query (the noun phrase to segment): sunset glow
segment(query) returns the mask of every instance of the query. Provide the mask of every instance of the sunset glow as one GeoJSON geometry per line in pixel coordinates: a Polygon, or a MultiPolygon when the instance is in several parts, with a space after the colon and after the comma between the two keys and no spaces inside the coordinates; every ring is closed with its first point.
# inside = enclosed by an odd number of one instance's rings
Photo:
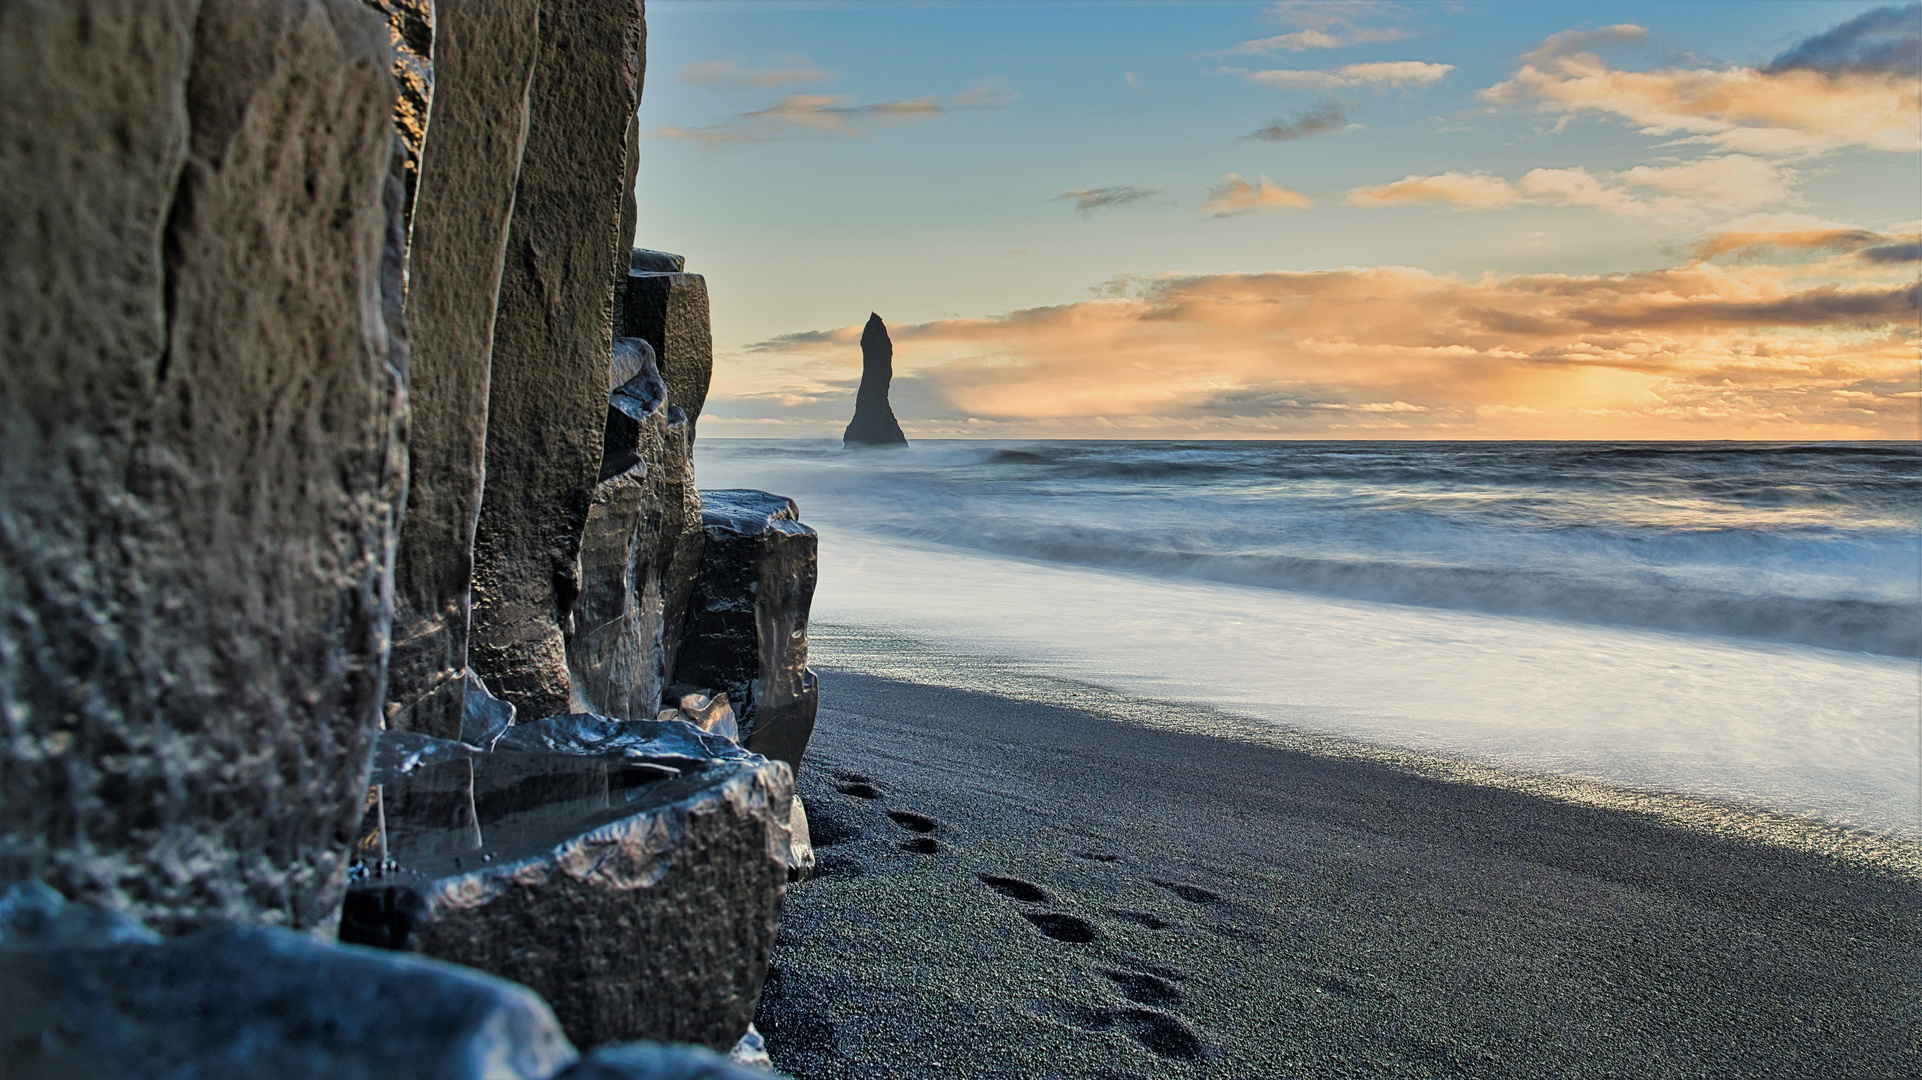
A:
{"type": "Polygon", "coordinates": [[[1917,437],[1918,7],[1824,3],[1392,5],[1379,2],[1232,6],[781,6],[757,16],[724,4],[654,4],[640,243],[684,252],[713,285],[718,363],[703,431],[725,436],[835,434],[851,412],[861,326],[871,309],[888,319],[896,348],[895,408],[909,437],[1165,437],[1855,439],[1917,437]],[[748,211],[738,196],[746,172],[775,207],[748,211]],[[926,49],[923,93],[901,93],[917,76],[900,52],[926,49]]]}

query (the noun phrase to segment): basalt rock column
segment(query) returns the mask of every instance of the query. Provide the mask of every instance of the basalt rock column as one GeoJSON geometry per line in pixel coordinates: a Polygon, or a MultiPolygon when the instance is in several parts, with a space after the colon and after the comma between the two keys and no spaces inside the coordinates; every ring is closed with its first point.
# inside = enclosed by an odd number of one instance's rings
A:
{"type": "Polygon", "coordinates": [[[394,94],[386,27],[352,0],[210,0],[196,4],[106,1],[0,5],[0,159],[9,188],[0,209],[0,626],[0,864],[175,933],[222,919],[310,927],[326,923],[338,902],[382,695],[388,616],[386,575],[405,464],[398,441],[404,398],[380,291],[394,94]]]}
{"type": "Polygon", "coordinates": [[[613,337],[614,269],[630,241],[621,236],[629,122],[639,102],[645,37],[641,0],[545,0],[540,11],[540,51],[530,93],[529,123],[501,282],[489,387],[484,491],[475,539],[474,591],[468,663],[493,691],[529,718],[567,712],[570,699],[564,632],[580,587],[578,563],[582,531],[599,471],[613,337]]]}
{"type": "Polygon", "coordinates": [[[712,342],[707,285],[703,276],[676,269],[672,271],[642,268],[682,264],[680,257],[639,249],[630,250],[624,307],[625,335],[646,340],[655,350],[671,403],[682,407],[692,424],[699,421],[712,371],[712,342]]]}
{"type": "Polygon", "coordinates": [[[806,664],[806,626],[817,574],[817,534],[798,520],[798,509],[791,499],[754,490],[710,490],[702,493],[704,546],[697,583],[673,679],[678,684],[726,692],[738,711],[743,746],[798,771],[818,710],[818,683],[806,664]]]}
{"type": "Polygon", "coordinates": [[[669,665],[666,609],[679,577],[688,579],[680,610],[684,609],[699,551],[681,557],[682,540],[690,528],[700,538],[699,508],[686,505],[694,487],[686,414],[670,402],[650,345],[642,339],[616,338],[612,379],[617,383],[607,414],[602,466],[584,530],[581,558],[583,588],[574,610],[568,650],[574,710],[620,719],[653,719],[660,707],[664,676],[669,665]]]}
{"type": "Polygon", "coordinates": [[[389,686],[389,726],[452,738],[459,734],[467,650],[475,521],[480,509],[496,310],[508,229],[527,131],[528,90],[536,55],[539,0],[435,0],[433,120],[422,150],[409,249],[406,313],[411,339],[408,497],[395,565],[395,610],[389,686]]]}
{"type": "Polygon", "coordinates": [[[844,445],[905,445],[906,441],[887,399],[892,376],[892,345],[885,326],[878,314],[872,313],[861,338],[863,358],[863,375],[857,394],[855,413],[844,434],[844,445]]]}

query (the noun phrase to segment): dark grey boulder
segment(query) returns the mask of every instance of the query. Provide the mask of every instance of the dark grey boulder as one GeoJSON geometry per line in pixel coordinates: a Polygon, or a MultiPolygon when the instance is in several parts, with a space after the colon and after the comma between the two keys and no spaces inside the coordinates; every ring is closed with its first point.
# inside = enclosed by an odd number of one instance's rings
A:
{"type": "Polygon", "coordinates": [[[863,373],[857,393],[855,413],[844,434],[844,445],[906,445],[906,439],[892,411],[888,398],[892,375],[892,345],[884,323],[878,314],[871,313],[862,335],[863,373]]]}
{"type": "Polygon", "coordinates": [[[736,707],[744,746],[798,770],[816,719],[819,685],[806,665],[807,621],[817,574],[817,534],[798,520],[798,509],[791,499],[754,490],[712,490],[701,492],[703,545],[700,569],[674,671],[675,684],[724,691],[736,707]]]}
{"type": "Polygon", "coordinates": [[[633,248],[630,253],[630,269],[636,271],[679,273],[685,271],[685,258],[681,255],[640,248],[633,248]]]}
{"type": "Polygon", "coordinates": [[[539,20],[540,50],[530,91],[529,121],[499,293],[489,386],[484,491],[475,535],[472,616],[467,662],[493,692],[529,717],[567,712],[571,699],[564,629],[581,587],[578,557],[602,457],[602,433],[609,400],[616,268],[632,243],[621,235],[629,124],[638,106],[646,42],[641,0],[571,0],[543,4],[539,20]]]}
{"type": "Polygon", "coordinates": [[[568,1034],[583,1047],[639,1039],[692,1042],[723,1050],[734,1044],[754,1016],[791,860],[790,770],[685,723],[564,716],[509,728],[491,753],[406,733],[388,733],[375,776],[382,812],[369,814],[367,831],[383,831],[368,849],[386,851],[386,863],[371,860],[348,894],[340,930],[341,940],[407,950],[474,967],[533,987],[550,1002],[568,1034]]]}
{"type": "Polygon", "coordinates": [[[700,1047],[663,1045],[643,1042],[605,1047],[592,1052],[555,1080],[776,1080],[780,1074],[737,1064],[718,1054],[700,1047]]]}
{"type": "Polygon", "coordinates": [[[545,1003],[523,986],[433,960],[362,948],[324,944],[308,936],[277,929],[221,927],[162,944],[0,946],[0,1044],[6,1047],[5,1075],[11,1080],[192,1077],[208,1080],[382,1080],[399,1076],[456,1080],[547,1080],[579,1059],[545,1003]]]}
{"type": "MultiPolygon", "coordinates": [[[[623,335],[647,340],[656,353],[671,403],[678,406],[689,416],[691,437],[702,411],[711,378],[712,348],[708,292],[704,277],[698,274],[630,269],[625,285],[623,335]]],[[[664,257],[676,261],[678,256],[664,257]]]]}
{"type": "Polygon", "coordinates": [[[128,2],[0,5],[0,149],[8,182],[0,220],[0,462],[0,705],[10,732],[0,747],[0,873],[30,875],[175,934],[223,920],[319,927],[336,912],[381,701],[389,618],[387,573],[405,464],[400,441],[404,373],[394,368],[381,280],[393,95],[387,27],[352,0],[211,0],[195,5],[128,2]]]}
{"type": "Polygon", "coordinates": [[[410,341],[409,484],[394,570],[395,609],[389,678],[389,726],[449,737],[458,734],[465,693],[474,531],[480,507],[488,417],[489,374],[506,237],[527,130],[527,97],[537,49],[538,0],[436,0],[431,16],[443,33],[433,44],[433,124],[420,147],[409,247],[406,310],[410,341]]]}

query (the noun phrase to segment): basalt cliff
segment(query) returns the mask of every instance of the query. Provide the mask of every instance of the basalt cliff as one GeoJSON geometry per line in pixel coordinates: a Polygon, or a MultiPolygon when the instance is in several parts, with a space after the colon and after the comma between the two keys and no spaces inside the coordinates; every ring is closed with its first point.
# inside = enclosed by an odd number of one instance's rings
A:
{"type": "Polygon", "coordinates": [[[376,1076],[602,1078],[734,1073],[714,1051],[754,1057],[751,1025],[786,887],[812,864],[794,782],[819,695],[805,659],[816,538],[786,498],[697,489],[692,452],[713,362],[705,279],[678,257],[632,247],[646,29],[642,0],[29,0],[0,7],[0,489],[0,1025],[9,1076],[376,1076]]]}

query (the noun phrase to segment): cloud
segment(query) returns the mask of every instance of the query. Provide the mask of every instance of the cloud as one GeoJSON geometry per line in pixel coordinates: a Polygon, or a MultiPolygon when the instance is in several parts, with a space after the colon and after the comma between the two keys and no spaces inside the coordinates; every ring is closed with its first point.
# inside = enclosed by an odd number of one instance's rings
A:
{"type": "Polygon", "coordinates": [[[1771,75],[1800,68],[1832,73],[1843,72],[1906,75],[1912,78],[1918,74],[1918,58],[1922,56],[1922,4],[1914,3],[1876,8],[1848,19],[1831,30],[1801,42],[1775,59],[1765,70],[1771,75]]]}
{"type": "Polygon", "coordinates": [[[1019,96],[1006,81],[997,77],[986,77],[978,80],[967,90],[957,94],[951,99],[954,106],[961,108],[995,108],[1004,106],[1019,100],[1019,96]]]}
{"type": "MultiPolygon", "coordinates": [[[[1912,438],[1916,412],[1917,284],[1857,262],[1857,277],[1809,280],[1790,267],[1704,263],[1625,274],[1449,276],[1403,267],[1134,278],[1102,298],[982,318],[893,325],[898,383],[912,386],[923,430],[1012,434],[1192,434],[1602,438],[1912,438]]],[[[839,388],[859,365],[855,325],[816,343],[780,347],[791,364],[827,363],[839,388]]]]}
{"type": "Polygon", "coordinates": [[[1719,155],[1668,166],[1638,166],[1622,172],[1592,175],[1583,167],[1532,170],[1516,182],[1487,174],[1453,171],[1430,176],[1411,175],[1389,184],[1352,189],[1346,196],[1347,203],[1368,209],[1400,205],[1444,205],[1463,210],[1497,210],[1521,204],[1593,207],[1628,216],[1697,214],[1711,210],[1718,212],[1799,201],[1792,185],[1798,174],[1785,166],[1745,155],[1719,155]]]}
{"type": "MultiPolygon", "coordinates": [[[[734,144],[767,142],[796,137],[846,137],[862,135],[874,127],[907,125],[936,117],[947,112],[934,96],[861,105],[852,104],[853,99],[847,95],[791,94],[769,108],[735,115],[715,124],[692,128],[664,126],[651,131],[652,136],[695,141],[711,148],[734,144]]],[[[948,108],[996,108],[1018,100],[1018,95],[1001,78],[978,79],[970,88],[950,97],[948,108]]]]}
{"type": "Polygon", "coordinates": [[[1083,213],[1102,208],[1125,206],[1139,203],[1164,193],[1163,189],[1138,186],[1113,186],[1100,188],[1071,190],[1055,197],[1056,200],[1072,200],[1076,202],[1076,210],[1083,213]]]}
{"type": "Polygon", "coordinates": [[[1257,54],[1278,51],[1294,52],[1348,47],[1352,45],[1390,43],[1413,36],[1412,32],[1397,25],[1375,26],[1361,25],[1368,20],[1399,22],[1407,16],[1406,9],[1393,4],[1318,0],[1312,3],[1286,2],[1272,5],[1265,14],[1270,21],[1300,28],[1292,32],[1240,43],[1229,51],[1240,54],[1257,54]]]}
{"type": "Polygon", "coordinates": [[[1725,225],[1711,232],[1695,244],[1691,252],[1694,259],[1705,260],[1728,254],[1753,257],[1776,253],[1783,249],[1809,252],[1858,250],[1891,239],[1881,233],[1799,214],[1757,214],[1725,225]]]}
{"type": "Polygon", "coordinates": [[[680,76],[684,81],[702,85],[726,85],[772,87],[823,81],[833,77],[831,73],[819,68],[806,58],[797,55],[782,58],[786,66],[775,68],[747,68],[734,59],[727,58],[690,63],[681,69],[680,76]]]}
{"type": "Polygon", "coordinates": [[[1203,210],[1215,217],[1226,217],[1259,211],[1306,208],[1312,205],[1312,200],[1302,193],[1273,184],[1263,175],[1257,185],[1251,185],[1237,174],[1228,174],[1220,184],[1211,189],[1203,210]]]}
{"type": "Polygon", "coordinates": [[[1277,119],[1265,127],[1242,137],[1244,140],[1283,141],[1294,140],[1337,129],[1346,122],[1346,114],[1340,102],[1326,101],[1301,112],[1289,120],[1277,119]]]}
{"type": "Polygon", "coordinates": [[[1144,89],[1145,84],[1143,79],[1135,72],[1130,71],[1123,73],[1125,86],[1130,90],[1139,92],[1144,89]]]}
{"type": "Polygon", "coordinates": [[[1523,58],[1523,66],[1509,78],[1480,92],[1483,99],[1499,105],[1530,105],[1549,114],[1613,116],[1638,126],[1641,133],[1708,143],[1728,150],[1757,155],[1812,155],[1854,147],[1910,154],[1922,147],[1915,122],[1922,95],[1913,71],[1887,71],[1879,46],[1863,45],[1873,35],[1856,32],[1819,46],[1851,25],[1846,23],[1789,51],[1768,68],[1669,68],[1646,71],[1614,70],[1593,49],[1641,42],[1647,32],[1632,24],[1556,34],[1523,58]],[[1818,67],[1816,57],[1859,57],[1818,67]]]}
{"type": "Polygon", "coordinates": [[[1453,65],[1416,61],[1384,61],[1351,64],[1328,70],[1277,69],[1261,70],[1222,68],[1222,73],[1237,74],[1253,83],[1290,89],[1329,89],[1346,87],[1401,88],[1431,86],[1455,69],[1453,65]]]}
{"type": "Polygon", "coordinates": [[[1858,253],[1863,260],[1875,263],[1893,263],[1922,261],[1922,242],[1910,242],[1886,245],[1864,249],[1858,253]]]}
{"type": "Polygon", "coordinates": [[[850,105],[851,98],[841,95],[793,94],[772,107],[738,115],[713,125],[690,129],[668,126],[655,129],[653,136],[693,140],[710,147],[739,143],[766,142],[795,137],[845,137],[863,134],[871,127],[911,123],[937,116],[944,112],[933,97],[862,105],[850,105]]]}

